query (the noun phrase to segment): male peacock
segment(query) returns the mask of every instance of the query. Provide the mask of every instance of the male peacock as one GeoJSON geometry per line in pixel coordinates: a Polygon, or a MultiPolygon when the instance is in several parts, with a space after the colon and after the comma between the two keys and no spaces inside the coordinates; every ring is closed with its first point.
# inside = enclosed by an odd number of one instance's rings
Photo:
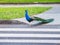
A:
{"type": "Polygon", "coordinates": [[[40,23],[43,24],[52,22],[54,19],[44,19],[37,17],[33,17],[33,18],[28,15],[28,11],[26,9],[25,11],[25,17],[28,22],[32,22],[35,21],[40,23]]]}

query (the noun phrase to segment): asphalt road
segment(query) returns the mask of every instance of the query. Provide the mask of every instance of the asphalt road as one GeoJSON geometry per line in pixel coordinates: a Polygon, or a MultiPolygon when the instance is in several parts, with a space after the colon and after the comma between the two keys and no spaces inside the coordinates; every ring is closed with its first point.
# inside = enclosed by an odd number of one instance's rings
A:
{"type": "Polygon", "coordinates": [[[60,44],[54,43],[0,43],[2,45],[60,45],[60,44]]]}
{"type": "Polygon", "coordinates": [[[4,24],[2,25],[0,25],[0,28],[44,28],[51,29],[49,28],[54,29],[60,29],[60,25],[40,25],[32,26],[25,24],[10,24],[12,25],[8,24],[10,25],[4,24]]]}
{"type": "Polygon", "coordinates": [[[1,27],[0,32],[0,45],[60,45],[60,30],[58,30],[54,29],[56,30],[51,29],[53,30],[45,29],[47,30],[43,29],[36,29],[34,28],[35,29],[30,28],[32,29],[28,28],[28,29],[23,28],[25,29],[21,28],[17,29],[18,28],[9,28],[5,29],[7,28],[2,29],[1,27]]]}

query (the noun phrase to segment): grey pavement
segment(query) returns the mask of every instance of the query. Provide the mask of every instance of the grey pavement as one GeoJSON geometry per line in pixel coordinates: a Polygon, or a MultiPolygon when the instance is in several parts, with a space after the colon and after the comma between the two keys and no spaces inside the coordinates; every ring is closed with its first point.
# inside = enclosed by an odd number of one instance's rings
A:
{"type": "Polygon", "coordinates": [[[60,44],[52,43],[0,43],[2,45],[60,45],[60,44]]]}
{"type": "Polygon", "coordinates": [[[32,30],[30,30],[28,29],[26,30],[26,29],[24,29],[25,31],[22,30],[21,28],[20,30],[17,29],[17,30],[15,29],[15,31],[13,29],[11,30],[10,29],[2,29],[2,30],[0,29],[0,45],[60,45],[60,36],[59,35],[60,35],[60,30],[44,30],[43,32],[42,30],[34,30],[32,29],[32,30]],[[36,43],[35,41],[38,41],[39,43],[36,43]],[[28,41],[32,40],[31,42],[28,41]],[[14,37],[14,34],[16,37],[14,37]],[[26,40],[29,40],[26,42],[26,40]],[[44,40],[41,42],[41,40],[44,40]],[[37,35],[39,36],[37,37],[37,35]],[[31,38],[30,36],[32,36],[31,38]],[[22,40],[24,40],[23,42],[22,40]],[[29,36],[27,37],[27,36],[29,36]],[[57,37],[57,36],[59,36],[57,37]],[[1,42],[1,41],[3,41],[1,42]],[[13,36],[12,35],[13,35],[13,36]],[[32,35],[33,35],[33,36],[32,35]],[[34,41],[33,40],[34,40],[34,41]],[[22,42],[21,41],[22,41],[22,42]]]}
{"type": "Polygon", "coordinates": [[[60,45],[60,44],[54,43],[0,43],[2,45],[60,45]]]}
{"type": "Polygon", "coordinates": [[[52,9],[41,14],[35,15],[38,17],[45,18],[46,19],[53,18],[54,20],[54,21],[46,25],[60,25],[60,19],[59,21],[60,17],[60,7],[53,7],[52,9]]]}

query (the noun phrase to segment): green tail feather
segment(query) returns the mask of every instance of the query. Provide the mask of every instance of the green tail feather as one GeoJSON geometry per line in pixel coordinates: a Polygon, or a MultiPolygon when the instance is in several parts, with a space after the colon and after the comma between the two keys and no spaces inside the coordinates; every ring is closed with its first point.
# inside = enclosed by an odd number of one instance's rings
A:
{"type": "Polygon", "coordinates": [[[46,20],[38,17],[34,17],[35,20],[40,21],[46,21],[46,20]]]}
{"type": "Polygon", "coordinates": [[[49,23],[55,20],[53,19],[44,19],[37,17],[33,17],[36,19],[34,20],[41,21],[43,22],[41,23],[49,23]]]}

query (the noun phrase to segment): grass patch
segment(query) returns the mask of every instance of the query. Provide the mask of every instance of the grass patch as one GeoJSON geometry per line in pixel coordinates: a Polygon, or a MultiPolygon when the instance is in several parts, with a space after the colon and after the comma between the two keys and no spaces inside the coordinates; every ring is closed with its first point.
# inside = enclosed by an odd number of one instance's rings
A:
{"type": "Polygon", "coordinates": [[[45,2],[43,3],[50,2],[60,2],[60,0],[0,0],[0,3],[28,3],[39,2],[45,2]]]}
{"type": "Polygon", "coordinates": [[[25,10],[28,10],[29,12],[30,17],[32,15],[34,15],[39,14],[44,12],[50,9],[52,7],[5,7],[1,8],[0,6],[0,19],[7,19],[5,20],[10,19],[20,18],[24,17],[25,13],[25,10]]]}

